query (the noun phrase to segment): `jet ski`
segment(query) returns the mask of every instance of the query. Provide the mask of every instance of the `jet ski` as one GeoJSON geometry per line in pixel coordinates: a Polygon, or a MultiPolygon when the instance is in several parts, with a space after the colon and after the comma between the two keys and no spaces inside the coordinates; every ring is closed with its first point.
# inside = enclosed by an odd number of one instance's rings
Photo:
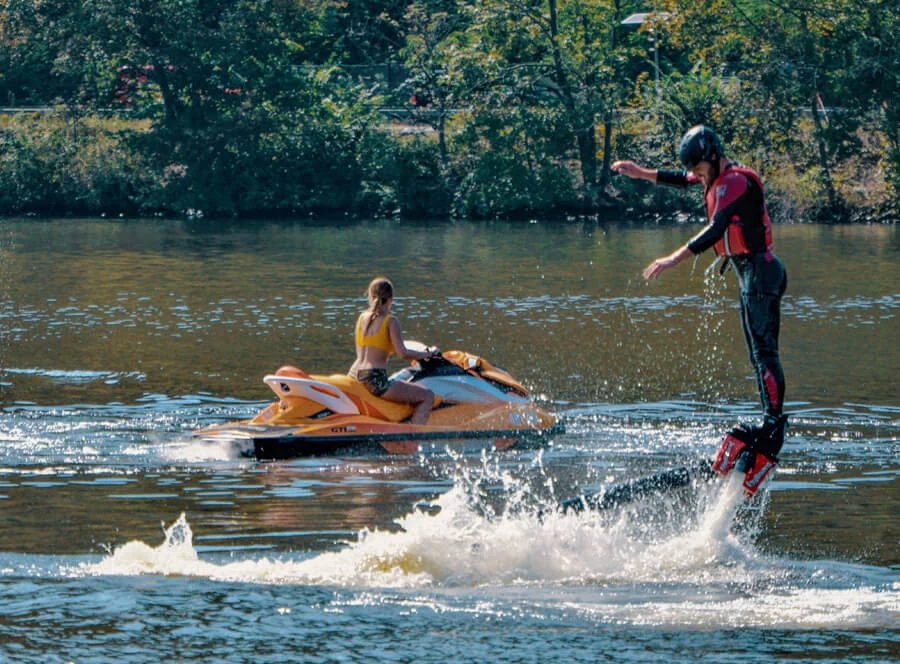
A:
{"type": "MultiPolygon", "coordinates": [[[[505,450],[521,441],[544,440],[563,431],[563,426],[556,416],[539,408],[529,396],[529,391],[507,372],[482,357],[460,350],[448,350],[394,373],[390,379],[410,381],[428,387],[436,396],[428,422],[423,425],[409,424],[412,406],[375,397],[358,381],[344,374],[322,375],[308,374],[295,366],[284,366],[262,380],[279,398],[251,419],[207,427],[194,432],[195,437],[217,441],[226,440],[237,444],[242,454],[260,459],[275,459],[330,454],[350,448],[373,447],[395,454],[416,454],[421,448],[476,444],[505,450]]],[[[425,345],[407,341],[407,347],[425,350],[425,345]]]]}

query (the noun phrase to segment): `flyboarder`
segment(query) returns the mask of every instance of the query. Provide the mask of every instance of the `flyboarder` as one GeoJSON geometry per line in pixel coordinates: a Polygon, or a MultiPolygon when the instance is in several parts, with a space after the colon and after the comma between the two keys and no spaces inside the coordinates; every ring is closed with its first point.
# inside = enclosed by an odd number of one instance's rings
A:
{"type": "Polygon", "coordinates": [[[756,377],[763,410],[762,425],[739,424],[725,436],[713,469],[725,474],[734,466],[737,458],[742,456],[737,469],[747,472],[744,490],[752,495],[776,461],[784,440],[787,418],[783,411],[785,382],[778,349],[781,301],[787,282],[785,267],[773,251],[772,226],[766,207],[762,181],[755,172],[726,157],[721,140],[711,128],[701,125],[692,128],[682,138],[679,148],[679,158],[685,170],[656,169],[644,168],[629,160],[616,161],[611,167],[615,172],[631,178],[643,179],[659,184],[681,187],[702,184],[709,224],[688,242],[668,255],[655,259],[643,272],[644,279],[653,280],[663,271],[712,247],[718,256],[722,256],[737,276],[740,288],[740,311],[743,334],[756,377]]]}

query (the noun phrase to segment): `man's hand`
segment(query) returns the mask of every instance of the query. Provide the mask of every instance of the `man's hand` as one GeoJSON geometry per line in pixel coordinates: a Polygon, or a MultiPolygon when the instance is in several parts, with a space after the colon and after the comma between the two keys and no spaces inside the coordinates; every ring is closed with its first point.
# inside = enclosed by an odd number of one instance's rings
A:
{"type": "Polygon", "coordinates": [[[630,160],[618,160],[611,165],[611,170],[622,175],[635,179],[643,179],[651,181],[655,181],[656,177],[656,170],[643,168],[630,160]]]}
{"type": "Polygon", "coordinates": [[[655,278],[664,270],[674,266],[690,256],[693,256],[693,253],[686,244],[667,256],[655,259],[650,265],[645,268],[643,275],[646,280],[650,280],[655,278]]]}
{"type": "Polygon", "coordinates": [[[655,260],[648,266],[644,269],[643,274],[645,280],[650,280],[654,279],[663,271],[673,266],[674,264],[669,257],[664,257],[655,260]]]}

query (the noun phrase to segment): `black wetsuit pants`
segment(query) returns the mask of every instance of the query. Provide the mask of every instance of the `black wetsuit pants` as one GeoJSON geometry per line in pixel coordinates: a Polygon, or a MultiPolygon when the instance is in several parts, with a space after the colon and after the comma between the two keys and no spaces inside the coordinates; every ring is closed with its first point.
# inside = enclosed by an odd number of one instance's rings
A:
{"type": "Polygon", "coordinates": [[[767,418],[776,418],[782,415],[785,391],[785,380],[779,356],[778,341],[780,326],[780,310],[781,300],[787,285],[786,271],[781,261],[772,253],[756,253],[729,258],[737,274],[740,285],[740,308],[742,328],[751,362],[755,368],[759,392],[764,414],[767,418]]]}

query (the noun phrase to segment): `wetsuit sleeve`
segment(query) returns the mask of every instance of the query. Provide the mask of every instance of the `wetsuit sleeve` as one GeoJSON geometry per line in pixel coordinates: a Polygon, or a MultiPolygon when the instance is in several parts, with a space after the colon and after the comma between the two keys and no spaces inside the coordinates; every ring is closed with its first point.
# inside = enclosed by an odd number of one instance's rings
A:
{"type": "Polygon", "coordinates": [[[657,169],[656,183],[671,186],[685,188],[697,181],[695,180],[692,181],[691,176],[686,171],[670,169],[657,169]]]}
{"type": "Polygon", "coordinates": [[[711,247],[724,236],[735,209],[738,200],[748,191],[749,183],[748,178],[738,173],[733,173],[724,178],[713,193],[715,200],[715,207],[710,216],[710,222],[704,229],[688,242],[688,248],[693,254],[698,254],[711,247]]]}

